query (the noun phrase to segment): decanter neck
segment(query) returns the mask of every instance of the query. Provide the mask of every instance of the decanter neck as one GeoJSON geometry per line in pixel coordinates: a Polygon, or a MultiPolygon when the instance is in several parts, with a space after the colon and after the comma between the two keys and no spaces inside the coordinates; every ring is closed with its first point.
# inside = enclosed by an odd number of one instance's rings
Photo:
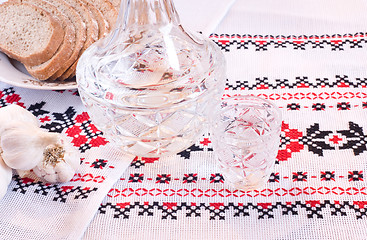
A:
{"type": "Polygon", "coordinates": [[[118,28],[127,29],[131,27],[141,26],[148,25],[154,25],[158,26],[170,24],[180,24],[179,18],[174,6],[172,0],[122,0],[119,15],[119,19],[117,25],[118,28]]]}

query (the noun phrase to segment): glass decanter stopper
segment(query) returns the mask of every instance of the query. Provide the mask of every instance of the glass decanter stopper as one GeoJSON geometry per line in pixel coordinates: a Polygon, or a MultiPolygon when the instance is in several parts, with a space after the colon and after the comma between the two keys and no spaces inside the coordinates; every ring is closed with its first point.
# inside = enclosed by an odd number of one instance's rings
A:
{"type": "Polygon", "coordinates": [[[175,154],[189,147],[200,137],[215,113],[224,89],[225,79],[225,59],[215,43],[202,35],[189,33],[182,28],[176,11],[171,0],[122,0],[118,19],[115,27],[107,37],[98,41],[84,52],[77,66],[77,79],[80,96],[92,120],[109,141],[113,141],[125,151],[137,156],[152,157],[175,154]]]}

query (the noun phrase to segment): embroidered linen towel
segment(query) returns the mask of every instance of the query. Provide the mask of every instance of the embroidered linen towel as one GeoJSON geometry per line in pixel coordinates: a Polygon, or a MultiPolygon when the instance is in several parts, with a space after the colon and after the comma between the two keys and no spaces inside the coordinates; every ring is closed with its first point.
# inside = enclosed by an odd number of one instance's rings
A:
{"type": "Polygon", "coordinates": [[[154,159],[136,159],[109,192],[84,236],[86,240],[123,237],[130,239],[219,239],[329,239],[366,239],[367,233],[367,188],[366,184],[367,160],[367,94],[366,55],[367,39],[366,2],[355,0],[347,3],[336,1],[249,0],[236,2],[211,37],[223,51],[227,60],[227,74],[226,95],[243,94],[253,94],[272,101],[282,109],[283,121],[279,150],[274,170],[265,188],[246,192],[229,186],[215,165],[210,135],[205,136],[188,149],[170,158],[154,159]]]}
{"type": "Polygon", "coordinates": [[[134,157],[122,153],[104,139],[102,134],[92,123],[81,102],[76,90],[64,91],[49,91],[31,90],[14,87],[1,83],[0,88],[1,105],[17,104],[26,108],[38,117],[42,128],[52,132],[59,132],[71,140],[76,150],[78,150],[81,163],[79,168],[71,181],[63,184],[49,184],[41,182],[34,174],[21,178],[14,173],[13,179],[4,198],[0,200],[0,240],[47,239],[79,239],[95,214],[101,202],[111,187],[120,177],[134,157]]]}

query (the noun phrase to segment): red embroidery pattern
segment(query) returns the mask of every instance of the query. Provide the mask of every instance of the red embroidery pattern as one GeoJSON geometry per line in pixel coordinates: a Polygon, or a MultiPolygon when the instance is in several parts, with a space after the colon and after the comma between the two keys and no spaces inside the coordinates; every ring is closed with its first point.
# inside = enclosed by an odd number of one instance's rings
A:
{"type": "Polygon", "coordinates": [[[323,49],[327,47],[333,51],[339,50],[340,51],[344,50],[348,45],[350,49],[361,48],[365,46],[367,34],[365,33],[356,33],[354,34],[348,34],[340,35],[342,34],[324,35],[309,35],[311,36],[301,35],[300,36],[292,35],[284,36],[286,35],[251,35],[247,34],[243,35],[235,34],[230,35],[228,34],[211,34],[210,37],[221,49],[228,52],[231,50],[230,46],[232,45],[236,46],[236,50],[243,49],[250,49],[251,46],[257,51],[267,51],[272,47],[276,49],[279,48],[290,48],[295,50],[318,49],[323,49]]]}
{"type": "MultiPolygon", "coordinates": [[[[144,183],[148,181],[157,183],[158,184],[169,184],[173,181],[180,182],[183,184],[199,183],[200,182],[206,181],[213,184],[224,183],[225,179],[220,173],[210,174],[210,177],[199,177],[198,173],[187,173],[183,174],[183,177],[173,177],[169,174],[157,174],[156,177],[148,177],[142,173],[130,173],[130,176],[127,178],[120,178],[120,181],[128,181],[128,183],[144,183]],[[164,178],[164,180],[161,179],[164,178]]],[[[364,181],[364,172],[360,170],[346,171],[344,175],[336,175],[335,171],[322,171],[318,174],[310,174],[307,172],[297,171],[299,172],[292,172],[291,176],[286,175],[282,175],[278,172],[272,173],[268,181],[270,183],[279,183],[280,179],[289,180],[296,182],[306,182],[310,179],[318,179],[322,181],[333,181],[347,179],[349,182],[364,181]]]]}
{"type": "Polygon", "coordinates": [[[287,124],[283,122],[282,124],[281,131],[281,141],[280,148],[278,151],[277,160],[280,161],[285,161],[291,158],[292,154],[292,153],[299,152],[304,149],[304,145],[300,144],[300,139],[303,135],[304,134],[296,129],[291,129],[289,128],[289,124],[287,124]]]}
{"type": "Polygon", "coordinates": [[[15,93],[15,91],[13,87],[9,87],[11,88],[6,88],[1,91],[0,92],[0,107],[2,107],[6,106],[10,104],[16,104],[22,107],[25,107],[23,102],[20,101],[21,99],[20,95],[15,93]]]}
{"type": "Polygon", "coordinates": [[[86,112],[84,112],[76,116],[74,125],[67,129],[66,135],[73,138],[72,143],[77,147],[83,152],[93,147],[97,147],[102,146],[107,144],[107,140],[101,136],[102,132],[96,128],[95,124],[92,124],[89,116],[86,112]]]}
{"type": "Polygon", "coordinates": [[[268,188],[260,190],[245,191],[241,190],[221,189],[190,189],[182,188],[178,189],[166,188],[162,189],[156,188],[146,189],[148,188],[126,188],[120,189],[116,188],[112,188],[107,195],[107,196],[111,198],[136,196],[140,197],[145,196],[156,197],[160,196],[171,197],[191,197],[195,198],[210,197],[208,198],[216,197],[220,197],[224,198],[233,197],[237,198],[246,197],[256,198],[257,197],[274,197],[272,196],[282,197],[306,195],[306,196],[313,195],[332,195],[336,196],[347,195],[358,195],[363,196],[367,195],[367,187],[351,187],[345,188],[336,186],[334,187],[306,187],[302,188],[298,187],[294,187],[289,189],[281,188],[272,189],[268,188]]]}
{"type": "Polygon", "coordinates": [[[299,111],[302,109],[309,109],[313,111],[325,111],[329,109],[336,109],[337,111],[341,111],[350,110],[353,108],[358,108],[367,109],[367,102],[363,102],[360,104],[352,104],[349,102],[337,102],[336,104],[332,105],[326,105],[326,104],[322,102],[317,102],[319,103],[314,103],[310,105],[306,106],[299,103],[288,103],[286,107],[281,106],[277,106],[281,109],[285,109],[289,111],[299,111]]]}
{"type": "Polygon", "coordinates": [[[31,193],[38,194],[41,196],[48,196],[50,193],[53,197],[52,200],[55,201],[66,203],[68,199],[72,198],[75,199],[84,199],[88,198],[91,193],[96,191],[99,189],[95,188],[76,186],[60,186],[57,184],[46,184],[40,181],[36,181],[35,179],[29,178],[21,178],[17,175],[13,176],[15,185],[11,187],[13,192],[17,192],[22,194],[31,193]]]}
{"type": "Polygon", "coordinates": [[[75,182],[79,181],[84,182],[90,182],[103,183],[105,181],[105,177],[100,175],[98,175],[96,176],[91,173],[87,173],[83,174],[79,173],[76,173],[72,179],[71,178],[70,182],[75,182]]]}
{"type": "Polygon", "coordinates": [[[359,89],[367,87],[367,77],[357,77],[350,81],[348,75],[337,75],[333,78],[323,77],[311,78],[304,76],[298,76],[291,80],[285,79],[270,79],[267,77],[257,77],[251,81],[243,80],[237,80],[235,81],[227,79],[226,86],[225,90],[259,90],[282,89],[307,89],[318,88],[316,89],[325,88],[342,89],[353,88],[357,88],[359,89]]]}
{"type": "MultiPolygon", "coordinates": [[[[284,93],[271,93],[269,94],[265,93],[251,94],[268,100],[276,101],[279,100],[288,100],[286,101],[293,100],[327,100],[332,99],[336,100],[347,99],[366,99],[367,97],[367,93],[365,92],[334,92],[330,93],[325,91],[325,92],[318,93],[312,92],[304,92],[292,93],[288,92],[284,93]]],[[[227,91],[223,96],[223,98],[232,97],[241,95],[242,94],[236,93],[231,94],[227,91]]]]}

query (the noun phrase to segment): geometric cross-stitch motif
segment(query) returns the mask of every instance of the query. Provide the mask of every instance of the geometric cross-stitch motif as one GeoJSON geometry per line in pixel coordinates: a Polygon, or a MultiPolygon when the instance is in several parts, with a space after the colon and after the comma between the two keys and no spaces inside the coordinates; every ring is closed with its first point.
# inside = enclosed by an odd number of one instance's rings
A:
{"type": "Polygon", "coordinates": [[[314,35],[310,36],[302,35],[298,36],[294,35],[254,35],[246,34],[242,35],[238,34],[211,34],[210,37],[218,46],[222,50],[226,52],[232,51],[231,46],[235,46],[237,50],[243,49],[246,50],[253,49],[256,51],[266,51],[278,48],[288,48],[294,50],[300,50],[302,51],[316,49],[328,49],[331,51],[342,51],[346,48],[362,48],[366,47],[365,33],[356,33],[352,34],[314,35]]]}
{"type": "Polygon", "coordinates": [[[31,192],[38,194],[42,196],[46,196],[50,195],[53,196],[53,201],[57,201],[59,202],[66,203],[68,199],[72,198],[75,199],[84,199],[88,198],[91,193],[97,191],[97,188],[81,188],[81,186],[61,186],[57,184],[52,184],[44,183],[28,177],[22,178],[18,175],[14,175],[13,179],[15,182],[15,186],[11,188],[13,192],[17,192],[23,194],[27,194],[31,192]]]}
{"type": "Polygon", "coordinates": [[[20,95],[16,93],[13,87],[8,87],[10,88],[6,88],[1,91],[0,92],[0,107],[4,107],[10,104],[14,104],[24,107],[24,103],[20,101],[21,99],[20,95]]]}
{"type": "Polygon", "coordinates": [[[310,219],[330,217],[339,217],[354,216],[356,220],[363,219],[367,220],[367,201],[342,201],[320,200],[303,200],[305,201],[283,202],[260,202],[256,203],[248,202],[243,202],[237,203],[231,202],[227,203],[221,202],[199,203],[175,202],[146,202],[142,203],[138,202],[127,202],[114,204],[110,203],[102,204],[99,209],[99,214],[107,214],[108,209],[113,210],[113,218],[119,218],[128,219],[133,216],[138,217],[150,216],[151,217],[157,216],[163,219],[177,220],[179,216],[189,218],[207,217],[211,220],[218,221],[224,220],[228,217],[233,217],[244,218],[253,216],[259,219],[277,218],[286,215],[293,217],[299,217],[303,215],[310,219]]]}
{"type": "Polygon", "coordinates": [[[306,76],[295,76],[294,80],[284,79],[270,79],[267,77],[256,77],[250,84],[248,80],[239,80],[231,81],[227,80],[226,85],[226,90],[251,90],[274,89],[300,89],[323,88],[327,87],[330,88],[344,89],[347,88],[367,88],[367,77],[350,79],[347,75],[335,75],[335,78],[320,77],[311,79],[306,76]]]}

